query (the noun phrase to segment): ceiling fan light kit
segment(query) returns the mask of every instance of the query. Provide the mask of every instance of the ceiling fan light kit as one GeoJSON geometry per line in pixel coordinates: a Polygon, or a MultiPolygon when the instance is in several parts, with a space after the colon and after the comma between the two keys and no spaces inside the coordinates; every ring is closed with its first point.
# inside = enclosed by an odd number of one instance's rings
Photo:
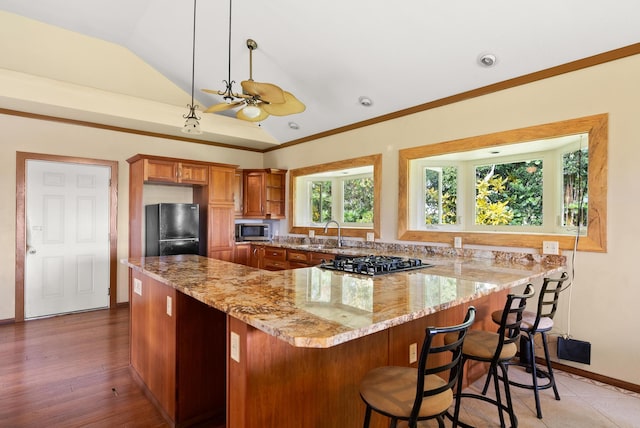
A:
{"type": "Polygon", "coordinates": [[[262,121],[271,115],[278,116],[284,116],[303,112],[307,107],[290,93],[283,90],[275,84],[255,82],[252,76],[252,54],[258,47],[257,41],[247,38],[246,45],[249,50],[249,79],[241,82],[242,93],[234,93],[232,87],[235,81],[231,80],[231,20],[232,0],[229,4],[229,26],[228,79],[224,81],[225,87],[224,91],[216,91],[208,89],[202,89],[205,92],[223,96],[224,103],[212,105],[203,111],[207,113],[218,113],[240,107],[236,114],[236,118],[247,121],[256,122],[262,121]]]}
{"type": "Polygon", "coordinates": [[[189,113],[183,116],[186,120],[182,130],[183,133],[192,134],[202,134],[199,121],[200,118],[197,116],[195,111],[197,107],[194,102],[194,85],[195,63],[195,44],[196,22],[196,0],[194,0],[194,6],[193,10],[194,14],[193,23],[193,34],[192,57],[192,68],[191,91],[191,104],[188,105],[189,113]]]}

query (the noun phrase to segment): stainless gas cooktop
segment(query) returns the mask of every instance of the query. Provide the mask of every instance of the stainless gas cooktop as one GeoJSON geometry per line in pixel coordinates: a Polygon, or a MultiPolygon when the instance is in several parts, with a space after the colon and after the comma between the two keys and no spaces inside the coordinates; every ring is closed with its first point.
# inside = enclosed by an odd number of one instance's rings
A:
{"type": "Polygon", "coordinates": [[[355,273],[373,276],[391,273],[409,271],[433,266],[434,265],[423,263],[421,259],[392,256],[377,256],[373,255],[363,256],[358,256],[336,255],[333,260],[323,261],[320,266],[322,268],[332,270],[355,273]]]}

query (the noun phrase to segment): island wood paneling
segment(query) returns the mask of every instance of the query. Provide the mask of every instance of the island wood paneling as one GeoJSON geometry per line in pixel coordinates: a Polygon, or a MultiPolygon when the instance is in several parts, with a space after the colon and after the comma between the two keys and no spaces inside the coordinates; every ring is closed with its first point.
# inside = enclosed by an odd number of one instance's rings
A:
{"type": "Polygon", "coordinates": [[[135,277],[143,282],[141,295],[130,292],[131,328],[131,352],[130,357],[132,369],[149,394],[150,398],[173,426],[187,426],[199,421],[210,421],[216,424],[224,420],[226,401],[226,315],[141,273],[132,272],[132,282],[135,277]],[[167,297],[171,298],[171,315],[168,314],[167,297]]]}
{"type": "MultiPolygon", "coordinates": [[[[229,330],[240,336],[240,363],[229,358],[229,408],[227,426],[249,428],[280,427],[354,427],[362,425],[365,408],[358,391],[359,383],[368,370],[388,364],[388,331],[380,332],[330,348],[299,348],[247,325],[233,317],[229,317],[229,330]]],[[[372,421],[371,428],[380,428],[388,426],[388,421],[377,419],[372,421]]]]}

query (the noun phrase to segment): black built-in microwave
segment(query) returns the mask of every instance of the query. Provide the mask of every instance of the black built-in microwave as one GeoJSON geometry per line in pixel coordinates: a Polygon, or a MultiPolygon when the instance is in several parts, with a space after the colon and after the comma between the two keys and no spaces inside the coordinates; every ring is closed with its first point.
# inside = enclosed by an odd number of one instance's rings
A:
{"type": "Polygon", "coordinates": [[[271,239],[270,228],[270,224],[260,223],[237,223],[235,226],[235,236],[237,242],[248,241],[268,241],[271,239]]]}

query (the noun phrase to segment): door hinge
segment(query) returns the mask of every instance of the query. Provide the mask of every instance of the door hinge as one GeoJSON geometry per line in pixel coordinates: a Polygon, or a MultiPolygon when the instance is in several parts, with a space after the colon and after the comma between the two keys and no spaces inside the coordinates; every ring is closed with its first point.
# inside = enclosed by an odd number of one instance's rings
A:
{"type": "Polygon", "coordinates": [[[107,295],[110,296],[110,286],[107,290],[107,295]]]}

